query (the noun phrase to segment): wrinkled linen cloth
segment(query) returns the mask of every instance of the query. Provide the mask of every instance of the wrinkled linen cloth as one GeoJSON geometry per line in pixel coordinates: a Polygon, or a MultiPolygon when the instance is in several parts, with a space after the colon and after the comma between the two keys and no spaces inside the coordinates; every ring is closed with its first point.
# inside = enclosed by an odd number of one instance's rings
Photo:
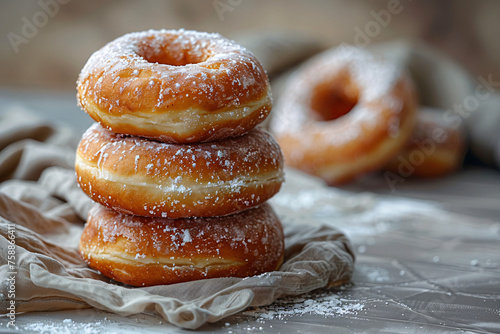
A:
{"type": "MultiPolygon", "coordinates": [[[[9,286],[8,278],[15,275],[16,312],[51,311],[93,307],[122,315],[130,315],[145,312],[156,312],[169,322],[180,327],[194,329],[208,322],[214,322],[253,306],[266,305],[283,296],[300,294],[323,287],[340,284],[350,280],[354,264],[354,255],[349,242],[345,235],[334,228],[308,221],[302,221],[298,224],[278,210],[283,222],[285,233],[285,260],[280,270],[246,278],[219,278],[169,285],[136,288],[114,282],[88,267],[79,255],[78,244],[88,210],[94,203],[78,188],[73,167],[76,146],[79,139],[70,129],[56,128],[30,114],[17,112],[0,115],[0,250],[0,278],[1,282],[0,307],[5,311],[10,302],[6,292],[9,286]],[[15,265],[8,261],[8,247],[15,235],[15,265]]],[[[293,177],[287,181],[294,183],[293,177]]]]}

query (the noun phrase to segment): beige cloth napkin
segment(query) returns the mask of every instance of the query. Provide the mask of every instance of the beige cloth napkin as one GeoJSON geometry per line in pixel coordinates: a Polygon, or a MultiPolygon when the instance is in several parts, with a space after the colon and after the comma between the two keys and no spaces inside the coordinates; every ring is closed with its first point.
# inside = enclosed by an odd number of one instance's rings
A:
{"type": "Polygon", "coordinates": [[[93,307],[123,315],[129,315],[144,312],[157,312],[169,322],[181,327],[194,329],[208,322],[214,322],[252,306],[266,305],[283,296],[301,294],[315,289],[348,281],[353,273],[354,256],[349,241],[342,233],[331,227],[312,225],[297,225],[284,220],[286,254],[284,263],[278,271],[247,278],[220,278],[163,286],[136,288],[115,283],[89,268],[81,259],[78,252],[78,243],[87,212],[92,203],[77,186],[73,168],[74,152],[78,138],[68,129],[56,128],[29,114],[16,112],[0,116],[0,182],[0,214],[0,279],[1,285],[0,308],[5,311],[10,302],[6,295],[9,273],[15,271],[16,312],[74,309],[93,307]],[[15,236],[15,268],[9,268],[7,257],[9,233],[13,228],[15,236]]]}

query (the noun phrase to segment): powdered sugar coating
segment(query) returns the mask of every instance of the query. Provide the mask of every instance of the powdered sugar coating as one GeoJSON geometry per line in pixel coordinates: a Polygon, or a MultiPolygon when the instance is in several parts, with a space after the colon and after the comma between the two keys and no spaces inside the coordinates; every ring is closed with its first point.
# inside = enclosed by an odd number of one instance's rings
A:
{"type": "Polygon", "coordinates": [[[283,180],[283,158],[279,147],[271,135],[258,127],[241,137],[216,142],[187,145],[162,143],[132,136],[118,135],[94,123],[83,136],[77,152],[76,171],[79,176],[78,181],[83,190],[93,199],[104,205],[129,214],[175,218],[197,216],[215,216],[229,214],[258,205],[272,196],[278,191],[283,180]]]}
{"type": "MultiPolygon", "coordinates": [[[[106,101],[106,96],[100,96],[100,88],[108,79],[115,83],[114,89],[124,89],[128,94],[140,97],[146,93],[139,82],[146,80],[151,87],[157,86],[157,106],[169,105],[170,101],[161,97],[168,95],[188,95],[191,105],[198,105],[200,94],[208,97],[213,104],[212,109],[218,109],[229,106],[237,106],[241,104],[240,100],[264,93],[267,89],[263,80],[260,65],[249,51],[218,34],[184,30],[151,30],[143,32],[131,33],[120,37],[92,55],[80,73],[79,84],[83,85],[83,90],[93,89],[90,96],[105,108],[106,106],[114,113],[126,112],[125,108],[120,106],[120,101],[106,101]],[[160,55],[167,52],[174,62],[184,63],[182,57],[194,62],[180,66],[147,61],[154,55],[160,55]],[[217,82],[221,76],[230,78],[232,91],[226,91],[226,87],[217,82]],[[89,82],[85,79],[92,76],[99,76],[96,87],[89,87],[89,82]],[[187,87],[176,80],[187,80],[193,85],[187,87]],[[240,68],[251,67],[252,71],[240,71],[240,68]],[[170,87],[169,82],[174,82],[175,91],[170,87]],[[251,72],[255,75],[245,75],[251,72]],[[145,77],[146,73],[153,74],[145,77]],[[103,72],[107,76],[100,76],[103,72]]],[[[80,97],[84,100],[88,95],[84,93],[80,97]]]]}
{"type": "Polygon", "coordinates": [[[184,30],[150,30],[143,32],[127,34],[111,42],[92,55],[82,70],[78,80],[78,100],[81,107],[97,121],[116,132],[143,136],[170,142],[190,142],[222,139],[220,131],[216,131],[224,121],[232,122],[230,126],[221,127],[223,136],[241,135],[265,119],[270,111],[272,103],[267,75],[258,60],[247,50],[220,35],[184,30]]]}
{"type": "Polygon", "coordinates": [[[141,285],[164,284],[203,278],[234,276],[240,277],[258,274],[276,269],[283,259],[284,241],[281,223],[268,203],[263,205],[231,216],[184,219],[172,219],[140,217],[121,214],[98,205],[91,209],[86,227],[82,236],[80,247],[82,256],[92,267],[96,268],[106,275],[128,284],[141,285]]]}

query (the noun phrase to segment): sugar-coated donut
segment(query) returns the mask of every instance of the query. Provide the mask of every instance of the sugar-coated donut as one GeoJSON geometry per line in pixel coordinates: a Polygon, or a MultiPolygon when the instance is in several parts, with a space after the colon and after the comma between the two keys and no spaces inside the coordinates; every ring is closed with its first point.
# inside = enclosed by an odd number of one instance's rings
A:
{"type": "Polygon", "coordinates": [[[93,54],[81,72],[77,84],[79,104],[92,118],[114,132],[140,136],[165,142],[186,143],[217,140],[242,135],[264,120],[271,110],[272,102],[268,78],[260,63],[249,51],[217,34],[180,30],[149,31],[127,34],[111,42],[93,54]]]}
{"type": "Polygon", "coordinates": [[[89,212],[88,220],[80,240],[80,252],[83,259],[93,268],[100,271],[104,275],[122,283],[137,286],[145,286],[176,283],[208,278],[225,277],[246,277],[278,269],[284,258],[284,238],[281,223],[268,203],[237,214],[221,217],[177,219],[131,216],[119,213],[96,204],[89,212]]]}
{"type": "Polygon", "coordinates": [[[465,151],[465,140],[462,129],[454,124],[448,123],[442,113],[428,109],[422,109],[418,111],[416,125],[414,129],[412,138],[402,151],[388,163],[385,169],[389,171],[405,177],[413,176],[420,177],[437,177],[446,175],[456,170],[461,166],[465,151]]]}
{"type": "Polygon", "coordinates": [[[386,162],[400,151],[407,141],[413,130],[416,106],[416,98],[412,83],[402,70],[396,65],[378,58],[366,51],[352,47],[343,47],[327,51],[315,57],[298,70],[289,80],[277,104],[271,123],[271,128],[283,151],[286,163],[291,166],[320,177],[330,184],[340,184],[366,173],[383,167],[386,162]]]}
{"type": "Polygon", "coordinates": [[[85,132],[77,150],[75,167],[81,189],[96,202],[124,213],[136,215],[174,218],[220,216],[237,212],[261,204],[278,192],[283,181],[283,159],[279,146],[270,134],[258,127],[242,136],[209,143],[187,144],[172,144],[153,141],[138,137],[115,134],[96,123],[85,132]]]}

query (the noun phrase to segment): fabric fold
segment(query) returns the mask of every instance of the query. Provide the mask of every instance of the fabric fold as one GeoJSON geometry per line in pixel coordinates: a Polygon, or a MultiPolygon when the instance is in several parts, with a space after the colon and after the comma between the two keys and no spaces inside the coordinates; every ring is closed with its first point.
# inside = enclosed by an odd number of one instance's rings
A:
{"type": "MultiPolygon", "coordinates": [[[[286,238],[286,255],[284,263],[278,271],[245,278],[220,278],[169,285],[139,288],[127,286],[113,281],[90,269],[79,256],[78,245],[87,213],[93,202],[78,188],[73,167],[75,145],[78,140],[74,138],[68,140],[67,129],[52,128],[24,113],[17,115],[3,115],[1,129],[22,129],[22,135],[10,130],[0,134],[0,144],[4,147],[0,152],[0,176],[5,182],[0,183],[0,249],[7,249],[9,242],[8,233],[13,229],[15,234],[16,278],[16,312],[50,311],[93,307],[122,315],[130,315],[145,312],[156,312],[169,322],[180,327],[195,329],[208,322],[214,322],[244,310],[248,307],[266,305],[283,296],[300,294],[323,287],[348,281],[353,273],[354,255],[348,239],[334,227],[318,226],[314,223],[297,225],[287,219],[283,221],[286,238]],[[24,123],[18,118],[27,118],[24,123]]],[[[0,278],[6,278],[11,273],[5,251],[0,257],[0,278]]],[[[0,298],[0,306],[5,310],[9,301],[4,293],[0,298]]],[[[8,282],[2,279],[2,290],[8,282]]]]}

